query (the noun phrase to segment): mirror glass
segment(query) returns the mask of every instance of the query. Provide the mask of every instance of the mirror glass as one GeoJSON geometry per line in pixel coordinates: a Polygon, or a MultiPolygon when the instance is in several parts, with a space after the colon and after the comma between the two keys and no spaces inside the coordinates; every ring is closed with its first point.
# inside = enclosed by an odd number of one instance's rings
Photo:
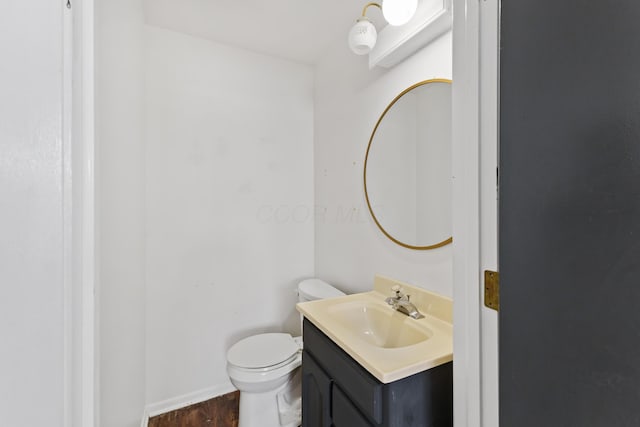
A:
{"type": "Polygon", "coordinates": [[[452,183],[451,160],[451,81],[446,79],[432,79],[417,84],[405,90],[394,99],[382,114],[373,130],[367,150],[364,169],[364,184],[367,203],[374,220],[382,232],[397,244],[414,249],[431,249],[451,243],[451,199],[452,183]]]}

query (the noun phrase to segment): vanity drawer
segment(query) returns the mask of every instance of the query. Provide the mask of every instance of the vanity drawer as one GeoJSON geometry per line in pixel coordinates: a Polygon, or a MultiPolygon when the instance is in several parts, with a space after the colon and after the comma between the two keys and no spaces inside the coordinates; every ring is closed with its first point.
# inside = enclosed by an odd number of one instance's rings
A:
{"type": "Polygon", "coordinates": [[[311,354],[322,366],[329,376],[351,402],[355,404],[362,413],[373,421],[372,425],[382,424],[383,418],[383,385],[309,321],[304,319],[304,343],[305,351],[311,354]]]}

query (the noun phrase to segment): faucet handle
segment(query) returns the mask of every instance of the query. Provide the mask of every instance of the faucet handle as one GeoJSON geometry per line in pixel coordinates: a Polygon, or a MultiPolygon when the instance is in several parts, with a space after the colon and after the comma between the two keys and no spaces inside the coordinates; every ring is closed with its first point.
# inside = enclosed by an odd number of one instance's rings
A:
{"type": "Polygon", "coordinates": [[[400,298],[399,297],[401,296],[402,288],[398,285],[394,285],[391,289],[394,293],[395,291],[396,297],[400,298]]]}

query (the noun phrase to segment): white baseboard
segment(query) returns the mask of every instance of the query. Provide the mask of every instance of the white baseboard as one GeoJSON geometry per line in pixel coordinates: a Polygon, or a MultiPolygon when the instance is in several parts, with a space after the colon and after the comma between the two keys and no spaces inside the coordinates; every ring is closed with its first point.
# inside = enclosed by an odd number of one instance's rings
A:
{"type": "Polygon", "coordinates": [[[141,423],[141,427],[148,427],[148,422],[149,418],[198,403],[236,391],[236,389],[229,381],[206,389],[168,399],[163,401],[147,405],[144,409],[141,423]]]}
{"type": "Polygon", "coordinates": [[[148,427],[149,416],[146,407],[143,411],[143,414],[141,418],[141,427],[148,427]]]}

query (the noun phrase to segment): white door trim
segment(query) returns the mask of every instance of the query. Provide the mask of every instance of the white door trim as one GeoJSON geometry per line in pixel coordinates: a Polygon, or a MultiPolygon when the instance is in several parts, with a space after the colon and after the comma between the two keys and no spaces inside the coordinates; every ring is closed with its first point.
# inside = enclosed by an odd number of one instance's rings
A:
{"type": "Polygon", "coordinates": [[[98,418],[99,386],[97,366],[98,355],[97,350],[97,323],[96,319],[97,291],[96,256],[97,240],[96,236],[95,185],[95,141],[94,56],[94,0],[82,0],[79,16],[80,37],[76,41],[80,50],[80,95],[78,102],[81,107],[81,121],[82,161],[81,165],[82,173],[82,252],[82,358],[81,427],[99,426],[98,418]]]}
{"type": "MultiPolygon", "coordinates": [[[[480,135],[480,269],[482,279],[484,270],[498,271],[498,189],[497,185],[499,110],[498,106],[499,80],[499,0],[481,0],[479,20],[480,24],[479,71],[480,92],[479,101],[480,135]]],[[[481,316],[480,320],[481,332],[481,410],[483,427],[499,427],[499,371],[498,312],[485,307],[481,300],[481,316]]]]}
{"type": "Polygon", "coordinates": [[[497,270],[497,191],[496,184],[498,121],[498,44],[499,0],[454,0],[453,59],[453,150],[454,192],[453,196],[454,276],[454,422],[456,427],[498,427],[498,314],[483,306],[483,270],[497,270]]]}
{"type": "Polygon", "coordinates": [[[65,382],[64,425],[68,427],[97,427],[97,367],[96,288],[95,262],[96,258],[94,153],[94,0],[72,0],[70,9],[66,5],[66,0],[59,0],[63,8],[63,133],[63,149],[64,169],[63,176],[65,240],[64,248],[65,318],[65,363],[64,372],[65,382]]]}
{"type": "Polygon", "coordinates": [[[74,415],[76,395],[75,379],[77,375],[77,369],[74,363],[76,356],[76,301],[76,274],[77,264],[75,260],[76,253],[74,241],[76,229],[76,218],[74,206],[74,189],[73,185],[74,169],[74,133],[73,129],[74,121],[73,86],[74,82],[73,55],[74,44],[73,17],[71,11],[67,9],[61,0],[58,5],[62,13],[62,80],[61,84],[62,102],[62,166],[63,230],[63,310],[64,386],[63,426],[69,427],[74,425],[74,415]]]}
{"type": "Polygon", "coordinates": [[[480,276],[480,258],[479,149],[479,4],[477,0],[454,0],[453,51],[453,129],[452,133],[453,173],[453,289],[454,311],[454,427],[481,427],[481,383],[480,276]]]}

